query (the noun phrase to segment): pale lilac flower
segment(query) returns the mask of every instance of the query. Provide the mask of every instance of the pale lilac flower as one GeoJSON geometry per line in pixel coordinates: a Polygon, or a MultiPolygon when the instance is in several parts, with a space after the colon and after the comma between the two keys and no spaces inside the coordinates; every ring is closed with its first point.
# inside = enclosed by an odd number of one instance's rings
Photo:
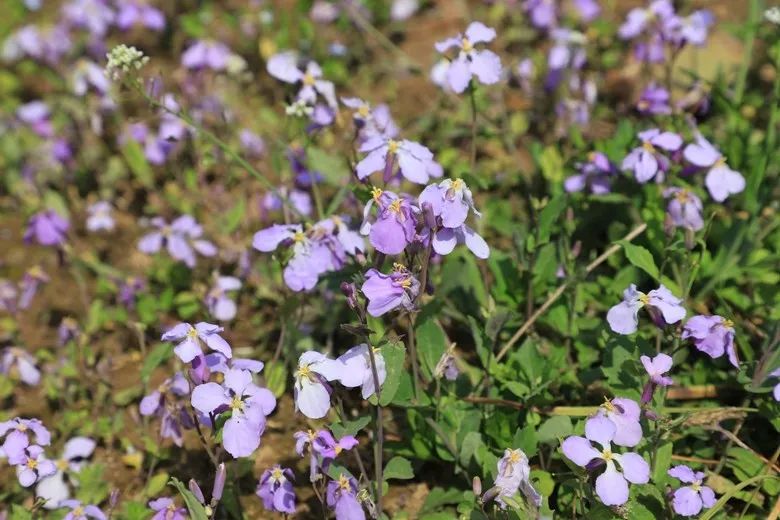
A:
{"type": "Polygon", "coordinates": [[[674,296],[662,283],[658,289],[653,290],[646,294],[637,290],[636,285],[632,284],[623,292],[623,301],[613,307],[608,311],[607,320],[612,330],[617,333],[626,335],[636,332],[638,325],[638,313],[641,308],[646,307],[656,325],[660,328],[666,325],[676,323],[685,317],[686,311],[682,304],[682,300],[674,296]]]}
{"type": "Polygon", "coordinates": [[[546,29],[554,27],[557,23],[557,9],[555,0],[525,0],[523,7],[530,17],[532,25],[540,29],[546,29]]]}
{"type": "Polygon", "coordinates": [[[710,316],[698,315],[689,319],[683,328],[681,339],[690,339],[697,349],[707,354],[713,359],[721,356],[725,353],[733,366],[740,368],[734,344],[735,334],[734,325],[732,321],[716,315],[710,316]]]}
{"type": "Polygon", "coordinates": [[[84,464],[84,460],[92,455],[96,445],[95,441],[86,437],[73,437],[65,443],[61,458],[55,461],[57,471],[52,475],[41,479],[37,484],[35,492],[36,497],[45,501],[43,507],[47,509],[55,509],[60,507],[61,502],[68,499],[71,495],[66,472],[79,473],[84,464]]]}
{"type": "Polygon", "coordinates": [[[11,313],[16,313],[17,305],[18,292],[15,284],[7,279],[0,279],[0,310],[11,313]]]}
{"type": "Polygon", "coordinates": [[[672,110],[669,104],[670,99],[670,95],[667,89],[655,83],[650,83],[642,92],[636,106],[639,113],[643,115],[666,115],[671,114],[672,110]]]}
{"type": "Polygon", "coordinates": [[[257,134],[248,129],[244,128],[239,132],[239,140],[242,148],[246,154],[253,158],[260,158],[265,152],[266,147],[264,139],[257,134]]]}
{"type": "Polygon", "coordinates": [[[214,352],[205,356],[206,364],[211,372],[218,372],[224,374],[231,369],[238,369],[248,371],[254,374],[260,373],[264,367],[264,363],[257,360],[246,358],[227,358],[219,352],[214,352]]]}
{"type": "Polygon", "coordinates": [[[270,57],[266,66],[267,71],[274,77],[284,82],[292,84],[301,83],[301,88],[296,98],[310,105],[314,105],[317,99],[318,94],[323,97],[331,109],[336,110],[338,106],[333,83],[322,79],[322,70],[316,62],[310,60],[306,65],[305,70],[301,70],[298,65],[298,54],[293,51],[284,51],[270,57]]]}
{"type": "Polygon", "coordinates": [[[14,465],[14,460],[24,460],[25,454],[24,450],[32,444],[30,436],[32,436],[35,443],[42,446],[48,446],[51,441],[51,437],[50,433],[39,419],[27,419],[16,417],[16,418],[0,423],[0,438],[5,438],[0,452],[14,465]]]}
{"type": "Polygon", "coordinates": [[[702,203],[698,196],[686,189],[672,187],[666,189],[663,193],[665,198],[670,198],[667,208],[667,212],[671,221],[674,226],[697,231],[703,228],[704,224],[702,213],[703,209],[702,203]]]}
{"type": "Polygon", "coordinates": [[[231,412],[230,418],[224,423],[222,434],[222,442],[226,451],[236,458],[249,456],[259,447],[262,434],[265,428],[266,418],[276,407],[276,399],[270,391],[253,384],[251,372],[238,369],[231,369],[226,372],[222,385],[211,382],[199,385],[193,389],[191,402],[194,408],[204,414],[212,414],[217,415],[227,411],[231,412]]]}
{"type": "Polygon", "coordinates": [[[312,440],[312,449],[322,457],[322,465],[323,471],[327,471],[328,463],[333,460],[345,450],[350,450],[359,444],[354,436],[348,435],[341,437],[337,442],[329,431],[325,430],[320,430],[312,440]]]}
{"type": "Polygon", "coordinates": [[[143,236],[138,243],[138,248],[142,253],[151,254],[158,252],[164,243],[171,257],[185,263],[189,268],[194,268],[196,264],[196,257],[195,252],[208,257],[214,256],[217,252],[216,246],[211,242],[201,238],[203,233],[202,228],[191,215],[184,215],[177,218],[169,225],[160,217],[152,218],[150,224],[158,230],[143,236]]]}
{"type": "Polygon", "coordinates": [[[532,81],[534,80],[536,72],[532,58],[523,58],[518,64],[515,71],[522,90],[526,96],[530,97],[533,93],[533,88],[532,81]]]}
{"type": "Polygon", "coordinates": [[[162,335],[161,341],[177,341],[179,342],[174,349],[175,354],[184,362],[189,363],[194,359],[203,355],[201,344],[205,344],[210,349],[219,352],[228,358],[232,358],[232,350],[230,346],[219,334],[225,329],[217,325],[204,322],[197,322],[194,327],[188,323],[180,323],[172,328],[162,335]]]}
{"type": "Polygon", "coordinates": [[[589,188],[590,192],[597,195],[609,193],[611,188],[611,178],[616,171],[615,167],[609,160],[606,155],[600,152],[590,152],[587,156],[586,162],[579,163],[575,164],[580,173],[568,177],[564,182],[564,189],[569,193],[582,191],[586,188],[589,188]]]}
{"type": "Polygon", "coordinates": [[[208,68],[215,71],[222,71],[226,69],[230,58],[232,54],[230,48],[222,42],[211,40],[197,40],[182,54],[181,61],[182,65],[189,69],[204,69],[208,68]]]}
{"type": "Polygon", "coordinates": [[[674,512],[682,516],[695,516],[699,514],[703,508],[710,508],[716,504],[716,496],[711,488],[702,484],[705,477],[704,472],[695,472],[687,466],[683,465],[677,465],[668,470],[668,475],[678,479],[682,482],[690,485],[681,487],[674,491],[672,501],[674,512]]]}
{"type": "Polygon", "coordinates": [[[434,63],[429,73],[429,80],[436,85],[449,93],[452,90],[447,80],[447,73],[451,62],[445,58],[443,58],[434,63]]]}
{"type": "Polygon", "coordinates": [[[723,155],[708,141],[701,135],[697,134],[695,143],[691,143],[685,147],[683,154],[686,159],[697,167],[708,169],[705,179],[705,184],[712,198],[718,202],[722,202],[731,195],[737,194],[743,191],[745,187],[745,179],[740,173],[729,168],[723,155]]]}
{"type": "Polygon", "coordinates": [[[383,104],[373,107],[367,102],[355,97],[349,98],[341,98],[342,103],[349,108],[353,110],[353,120],[356,126],[359,130],[359,135],[362,142],[372,137],[380,137],[386,139],[391,139],[397,137],[400,132],[390,113],[388,105],[383,104]]]}
{"type": "Polygon", "coordinates": [[[44,210],[33,215],[28,222],[28,227],[23,237],[24,241],[28,243],[34,240],[40,245],[49,246],[60,246],[64,244],[67,238],[67,234],[69,227],[69,221],[61,216],[56,212],[52,210],[44,210]]]}
{"type": "Polygon", "coordinates": [[[442,173],[442,168],[434,159],[433,153],[426,147],[418,143],[404,139],[399,140],[375,136],[368,139],[360,145],[359,151],[367,154],[356,166],[356,173],[359,179],[363,180],[376,171],[383,171],[383,177],[386,182],[393,178],[397,166],[398,173],[411,182],[419,184],[426,184],[431,177],[440,177],[442,173]]]}
{"type": "Polygon", "coordinates": [[[585,46],[587,42],[585,35],[577,31],[564,28],[557,28],[550,31],[550,38],[553,42],[553,46],[550,49],[547,60],[549,68],[553,70],[557,70],[569,68],[575,69],[580,69],[585,63],[586,59],[585,46]]]}
{"type": "Polygon", "coordinates": [[[708,10],[703,9],[692,12],[688,17],[674,17],[667,23],[666,32],[671,40],[679,47],[681,47],[688,43],[700,47],[705,45],[708,36],[709,28],[715,23],[715,16],[708,10]]]}
{"type": "Polygon", "coordinates": [[[640,357],[643,366],[650,377],[650,380],[655,384],[661,386],[668,386],[673,383],[672,378],[664,375],[666,373],[671,370],[673,362],[671,356],[659,352],[653,359],[644,355],[640,357]]]}
{"type": "Polygon", "coordinates": [[[182,429],[192,429],[195,425],[183,402],[182,398],[190,394],[190,387],[189,383],[182,373],[178,372],[172,377],[167,379],[153,391],[142,399],[138,409],[142,416],[155,416],[160,417],[160,435],[161,439],[170,438],[178,446],[182,446],[183,442],[182,429]]]}
{"type": "Polygon", "coordinates": [[[313,211],[313,205],[311,196],[307,192],[296,189],[288,190],[288,187],[283,186],[277,190],[278,195],[273,192],[267,192],[263,198],[262,204],[264,209],[270,211],[278,211],[282,210],[284,205],[283,200],[285,200],[294,208],[296,212],[303,216],[310,216],[313,211]]]}
{"type": "Polygon", "coordinates": [[[81,97],[87,94],[91,86],[99,95],[104,95],[108,93],[111,84],[102,67],[91,61],[84,59],[80,59],[75,65],[71,78],[71,83],[74,94],[81,97]]]}
{"type": "Polygon", "coordinates": [[[49,138],[53,137],[54,133],[54,129],[50,119],[50,111],[47,104],[43,101],[35,100],[22,105],[17,109],[16,114],[19,120],[27,125],[40,137],[49,138]]]}
{"type": "Polygon", "coordinates": [[[537,507],[541,505],[542,497],[535,489],[530,481],[530,468],[528,458],[524,452],[518,449],[506,449],[503,456],[498,462],[497,467],[498,471],[494,486],[498,488],[498,493],[496,500],[503,510],[507,504],[502,500],[502,497],[511,498],[520,490],[531,503],[537,507]]]}
{"type": "Polygon", "coordinates": [[[30,386],[37,386],[40,381],[40,372],[36,366],[36,360],[29,352],[17,347],[7,347],[0,352],[0,374],[16,379],[30,386]]]}
{"type": "Polygon", "coordinates": [[[64,20],[71,26],[87,30],[94,36],[100,39],[107,33],[110,27],[115,21],[115,12],[102,0],[71,0],[63,5],[62,12],[64,20]]]}
{"type": "Polygon", "coordinates": [[[168,497],[163,497],[150,501],[148,505],[155,513],[150,520],[187,520],[189,516],[185,507],[177,507],[172,498],[168,497]]]}
{"type": "Polygon", "coordinates": [[[361,344],[351,348],[336,360],[346,365],[339,380],[343,386],[348,388],[361,387],[362,395],[363,399],[367,399],[376,392],[375,383],[368,349],[373,348],[377,374],[380,387],[380,389],[386,378],[386,371],[385,362],[380,349],[372,347],[366,344],[361,344]]]}
{"type": "Polygon", "coordinates": [[[480,22],[472,22],[467,28],[464,34],[460,34],[436,43],[435,48],[440,53],[444,53],[453,48],[457,49],[458,54],[451,62],[446,73],[447,82],[452,90],[457,93],[465,92],[473,76],[482,84],[488,85],[497,83],[501,77],[502,69],[500,58],[493,52],[485,49],[477,50],[474,44],[491,42],[496,36],[495,30],[486,26],[480,22]]]}
{"type": "Polygon", "coordinates": [[[373,197],[367,205],[364,211],[364,223],[361,228],[364,233],[368,229],[369,240],[376,250],[387,255],[397,255],[403,252],[406,247],[416,240],[416,209],[408,198],[400,197],[394,193],[373,188],[373,197]],[[377,206],[377,215],[375,221],[369,224],[367,214],[374,202],[377,206]]]}
{"type": "Polygon", "coordinates": [[[131,310],[135,308],[136,299],[136,295],[146,287],[146,283],[143,278],[136,276],[132,276],[119,281],[118,284],[119,288],[117,298],[119,302],[127,308],[131,310]]]}
{"type": "Polygon", "coordinates": [[[288,468],[283,468],[277,464],[271,469],[266,470],[262,473],[255,493],[262,499],[265,510],[289,514],[295,513],[295,493],[293,485],[294,477],[292,470],[288,468]]]}
{"type": "Polygon", "coordinates": [[[45,458],[43,448],[37,445],[29,445],[20,452],[15,454],[7,453],[9,463],[15,466],[18,480],[23,487],[29,487],[40,480],[48,476],[53,475],[56,471],[56,465],[51,461],[45,458]]]}
{"type": "Polygon", "coordinates": [[[409,311],[413,310],[416,297],[420,290],[420,284],[410,271],[400,264],[394,264],[393,271],[389,274],[384,274],[375,269],[370,269],[366,274],[365,281],[360,289],[368,300],[367,312],[372,316],[378,317],[399,307],[409,311]]]}
{"type": "Polygon", "coordinates": [[[628,14],[626,20],[620,27],[618,31],[619,36],[624,39],[631,39],[635,38],[645,31],[654,27],[659,23],[662,25],[668,20],[675,16],[674,8],[670,0],[653,0],[648,7],[641,7],[632,9],[628,14]]]}
{"type": "MultiPolygon", "coordinates": [[[[490,250],[485,240],[464,222],[471,211],[478,217],[482,216],[475,208],[471,191],[462,179],[446,179],[440,183],[427,186],[421,193],[418,200],[425,213],[429,207],[435,222],[435,226],[431,229],[433,250],[440,255],[446,255],[452,252],[455,246],[459,244],[465,244],[478,258],[485,259],[489,257],[490,250]]],[[[433,223],[426,222],[428,226],[433,226],[433,223]]]]}
{"type": "Polygon", "coordinates": [[[319,419],[326,416],[330,408],[330,397],[331,389],[327,382],[337,380],[342,376],[344,369],[343,364],[314,351],[310,351],[302,354],[299,359],[298,366],[294,376],[295,380],[294,388],[296,409],[310,419],[319,419]]]}
{"type": "Polygon", "coordinates": [[[98,201],[87,208],[88,217],[86,222],[86,226],[88,230],[93,232],[103,230],[112,231],[116,225],[112,215],[113,208],[110,202],[106,201],[98,201]]]}
{"type": "Polygon", "coordinates": [[[615,424],[617,429],[613,441],[616,445],[627,447],[634,447],[642,440],[642,430],[640,422],[640,415],[641,411],[639,405],[633,400],[626,398],[616,397],[610,401],[606,401],[599,408],[597,415],[606,417],[615,424]]]}
{"type": "Polygon", "coordinates": [[[643,484],[649,481],[650,468],[646,461],[637,453],[631,452],[620,454],[612,452],[611,442],[615,437],[618,429],[614,423],[605,417],[596,416],[587,420],[585,427],[585,437],[577,436],[571,436],[563,441],[562,450],[566,457],[580,467],[593,467],[595,460],[599,464],[607,464],[604,472],[596,478],[595,487],[596,493],[606,506],[621,505],[627,502],[629,497],[629,482],[636,484],[643,484]],[[597,449],[591,442],[597,442],[602,449],[597,449]],[[616,462],[622,471],[617,470],[616,462]]]}
{"type": "Polygon", "coordinates": [[[658,150],[660,149],[669,152],[678,150],[682,145],[682,139],[679,135],[672,132],[662,132],[657,129],[651,129],[639,133],[638,136],[643,145],[632,150],[623,160],[621,168],[625,170],[633,170],[637,181],[641,183],[647,182],[655,177],[657,182],[662,182],[670,164],[669,159],[658,150]]]}
{"type": "Polygon", "coordinates": [[[390,18],[394,21],[404,21],[411,17],[419,8],[419,0],[393,0],[390,11],[390,18]]]}
{"type": "Polygon", "coordinates": [[[318,23],[325,24],[331,23],[337,19],[341,11],[340,5],[336,2],[332,2],[325,0],[315,0],[310,11],[310,16],[312,20],[318,23]]]}
{"type": "Polygon", "coordinates": [[[589,22],[596,18],[601,13],[601,8],[597,0],[573,0],[573,6],[579,15],[580,19],[584,22],[589,22]]]}
{"type": "Polygon", "coordinates": [[[236,291],[240,289],[242,285],[238,278],[230,276],[215,276],[214,280],[214,284],[206,296],[206,304],[212,316],[219,321],[230,321],[236,316],[237,308],[235,301],[228,296],[228,291],[236,291]]]}
{"type": "Polygon", "coordinates": [[[83,505],[80,501],[73,499],[62,501],[57,508],[68,508],[71,510],[64,516],[63,520],[86,520],[89,518],[93,518],[97,520],[106,520],[107,518],[105,514],[95,505],[83,505]]]}
{"type": "Polygon", "coordinates": [[[434,375],[438,378],[443,375],[448,381],[455,381],[460,373],[454,353],[455,344],[452,344],[442,355],[434,369],[434,375]]]}
{"type": "Polygon", "coordinates": [[[21,293],[19,297],[18,305],[19,309],[27,309],[30,305],[41,284],[48,283],[50,279],[46,273],[40,268],[42,267],[36,265],[26,271],[19,285],[21,293]]]}
{"type": "Polygon", "coordinates": [[[116,21],[117,27],[121,30],[127,30],[136,25],[140,25],[146,28],[157,31],[162,31],[166,26],[165,16],[162,11],[149,4],[144,1],[132,0],[123,0],[119,3],[116,21]]]}
{"type": "Polygon", "coordinates": [[[295,450],[298,455],[302,457],[304,456],[304,450],[308,447],[310,472],[310,481],[314,483],[317,479],[319,466],[318,461],[318,453],[314,448],[314,442],[318,435],[313,430],[309,429],[306,431],[297,431],[293,436],[295,440],[295,450]]]}
{"type": "Polygon", "coordinates": [[[328,483],[327,488],[326,497],[327,505],[335,512],[336,520],[365,520],[365,514],[361,505],[357,498],[358,486],[356,480],[343,474],[340,474],[338,480],[332,480],[328,483]]]}

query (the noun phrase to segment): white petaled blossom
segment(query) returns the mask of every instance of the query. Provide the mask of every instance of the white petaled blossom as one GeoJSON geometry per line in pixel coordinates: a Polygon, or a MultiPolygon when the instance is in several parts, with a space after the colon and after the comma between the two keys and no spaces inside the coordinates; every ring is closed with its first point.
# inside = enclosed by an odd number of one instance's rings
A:
{"type": "Polygon", "coordinates": [[[308,104],[306,100],[301,99],[297,99],[292,103],[285,107],[285,112],[288,116],[301,117],[309,117],[313,112],[313,107],[308,104]]]}
{"type": "Polygon", "coordinates": [[[149,57],[145,56],[143,52],[132,46],[128,46],[124,44],[120,44],[112,49],[106,56],[108,60],[105,71],[107,76],[115,80],[119,80],[123,75],[133,71],[139,70],[149,61],[149,57]]]}
{"type": "Polygon", "coordinates": [[[764,18],[768,21],[776,25],[780,25],[780,6],[774,6],[764,11],[764,18]]]}

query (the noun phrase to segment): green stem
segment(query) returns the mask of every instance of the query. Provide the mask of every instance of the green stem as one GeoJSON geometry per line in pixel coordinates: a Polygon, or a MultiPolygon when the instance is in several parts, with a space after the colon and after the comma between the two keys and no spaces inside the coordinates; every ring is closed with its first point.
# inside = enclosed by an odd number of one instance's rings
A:
{"type": "Polygon", "coordinates": [[[477,119],[477,111],[475,95],[476,88],[473,79],[469,86],[469,95],[471,111],[471,145],[470,166],[470,170],[473,172],[476,163],[477,143],[476,137],[477,119]]]}

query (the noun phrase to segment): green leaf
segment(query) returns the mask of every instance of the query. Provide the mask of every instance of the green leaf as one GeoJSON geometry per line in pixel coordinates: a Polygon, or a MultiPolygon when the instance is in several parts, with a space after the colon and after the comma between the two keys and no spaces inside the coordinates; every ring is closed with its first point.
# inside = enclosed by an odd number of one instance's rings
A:
{"type": "Polygon", "coordinates": [[[123,501],[122,511],[120,515],[118,515],[121,520],[145,520],[149,518],[150,510],[144,503],[133,501],[123,501]]]}
{"type": "Polygon", "coordinates": [[[557,220],[565,208],[567,200],[565,195],[561,194],[556,196],[548,202],[539,214],[538,227],[538,239],[535,245],[536,248],[549,242],[550,237],[553,225],[557,220]]]}
{"type": "Polygon", "coordinates": [[[284,394],[286,388],[287,376],[287,370],[283,362],[276,361],[276,362],[271,361],[266,364],[263,372],[265,377],[266,387],[278,398],[284,394]]]}
{"type": "Polygon", "coordinates": [[[10,520],[32,520],[33,518],[32,513],[22,506],[15,504],[11,505],[11,513],[9,517],[10,520]]]}
{"type": "Polygon", "coordinates": [[[480,433],[475,431],[469,431],[465,436],[461,444],[459,457],[462,465],[467,467],[477,450],[483,443],[482,437],[480,433]]]}
{"type": "Polygon", "coordinates": [[[644,247],[631,244],[631,243],[622,240],[618,242],[624,249],[626,257],[632,265],[636,266],[644,271],[656,280],[659,280],[660,274],[659,270],[655,263],[652,253],[644,247]]]}
{"type": "Polygon", "coordinates": [[[140,375],[141,379],[144,383],[148,382],[151,375],[154,370],[173,356],[173,348],[170,343],[159,343],[148,353],[141,368],[140,375]]]}
{"type": "Polygon", "coordinates": [[[655,460],[655,466],[653,470],[653,481],[655,484],[662,485],[669,480],[667,473],[671,465],[671,459],[673,451],[673,443],[670,441],[664,441],[657,450],[655,460]]]}
{"type": "Polygon", "coordinates": [[[385,480],[394,479],[401,479],[405,480],[414,478],[414,474],[411,463],[404,457],[397,456],[390,459],[387,463],[384,469],[383,474],[385,480]]]}
{"type": "Polygon", "coordinates": [[[385,361],[386,371],[386,378],[381,388],[381,397],[380,404],[385,407],[393,400],[400,384],[401,376],[404,370],[405,348],[400,344],[389,344],[381,348],[382,355],[385,361]]]}
{"type": "Polygon", "coordinates": [[[146,159],[141,145],[132,139],[127,139],[121,149],[121,151],[131,171],[142,186],[149,188],[153,187],[154,183],[154,174],[149,164],[146,159]]]}
{"type": "Polygon", "coordinates": [[[538,441],[544,443],[555,442],[559,439],[570,435],[573,431],[573,426],[571,420],[568,416],[554,416],[549,419],[540,425],[537,434],[538,441]]]}
{"type": "Polygon", "coordinates": [[[459,503],[462,499],[463,495],[463,491],[456,488],[445,489],[438,487],[434,487],[427,496],[420,510],[420,514],[429,513],[445,505],[450,505],[459,503]]]}
{"type": "Polygon", "coordinates": [[[428,377],[432,377],[436,366],[447,348],[446,339],[444,332],[434,319],[430,318],[423,321],[416,327],[416,344],[418,356],[422,367],[428,377]]]}
{"type": "Polygon", "coordinates": [[[190,514],[191,520],[208,520],[208,516],[203,506],[187,488],[176,478],[171,478],[169,484],[176,488],[181,495],[190,514]]]}
{"type": "Polygon", "coordinates": [[[371,416],[367,415],[345,423],[335,423],[330,426],[332,433],[337,439],[348,435],[354,436],[370,422],[371,416]]]}
{"type": "Polygon", "coordinates": [[[104,477],[104,472],[105,466],[101,464],[91,464],[82,468],[77,477],[79,484],[77,490],[76,497],[84,503],[90,503],[97,504],[107,498],[109,493],[107,480],[104,477]]]}
{"type": "Polygon", "coordinates": [[[144,492],[145,496],[150,497],[154,497],[161,493],[164,490],[169,478],[168,472],[163,471],[153,476],[147,483],[144,492]]]}
{"type": "Polygon", "coordinates": [[[236,229],[245,215],[246,203],[244,198],[239,198],[235,205],[223,215],[222,222],[223,222],[222,229],[223,233],[231,233],[236,230],[236,229]]]}
{"type": "Polygon", "coordinates": [[[339,185],[350,177],[350,172],[344,159],[337,155],[328,153],[321,149],[316,147],[309,147],[306,151],[309,163],[316,165],[317,170],[321,172],[327,183],[331,185],[339,185]]]}
{"type": "Polygon", "coordinates": [[[537,442],[538,444],[537,435],[534,427],[532,424],[528,424],[521,429],[518,429],[515,434],[513,440],[513,448],[522,450],[529,458],[533,457],[537,452],[537,442]]]}
{"type": "Polygon", "coordinates": [[[538,159],[539,165],[543,175],[551,184],[556,185],[560,184],[563,180],[564,173],[563,166],[564,166],[563,161],[557,147],[551,145],[544,148],[538,159]]]}

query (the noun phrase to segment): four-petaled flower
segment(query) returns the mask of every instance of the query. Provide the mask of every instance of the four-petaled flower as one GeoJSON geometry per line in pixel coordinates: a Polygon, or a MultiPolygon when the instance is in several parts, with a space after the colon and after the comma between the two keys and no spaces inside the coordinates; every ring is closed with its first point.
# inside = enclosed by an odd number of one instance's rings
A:
{"type": "Polygon", "coordinates": [[[682,139],[679,135],[672,132],[662,132],[657,129],[651,129],[639,133],[638,136],[643,145],[634,149],[624,158],[621,168],[625,170],[633,170],[637,181],[641,183],[645,183],[654,178],[660,183],[664,180],[665,173],[670,167],[670,160],[658,150],[670,152],[678,150],[682,145],[682,139]]]}
{"type": "Polygon", "coordinates": [[[293,471],[288,468],[283,468],[277,464],[272,469],[268,469],[263,472],[260,479],[255,493],[260,497],[266,510],[290,514],[295,513],[295,493],[292,482],[294,479],[293,471]]]}
{"type": "Polygon", "coordinates": [[[657,289],[653,290],[646,294],[637,290],[636,285],[632,284],[623,292],[623,301],[610,308],[607,315],[607,321],[614,332],[625,335],[635,333],[638,327],[638,313],[641,308],[646,307],[656,325],[660,328],[666,325],[678,322],[685,317],[686,312],[682,304],[682,300],[674,296],[663,284],[657,289]]]}
{"type": "Polygon", "coordinates": [[[314,351],[310,351],[302,354],[299,359],[298,367],[295,373],[295,383],[294,388],[296,409],[311,419],[318,419],[324,417],[330,409],[330,397],[331,389],[327,382],[339,379],[343,373],[343,364],[314,351]]]}
{"type": "Polygon", "coordinates": [[[372,136],[360,145],[359,151],[367,154],[356,166],[356,173],[359,179],[363,180],[376,171],[383,171],[383,177],[386,182],[391,180],[395,172],[396,161],[401,175],[411,182],[419,184],[427,183],[431,177],[442,177],[442,167],[434,159],[433,153],[426,147],[416,142],[404,139],[399,140],[380,136],[372,136]]]}
{"type": "Polygon", "coordinates": [[[734,344],[735,334],[734,325],[732,321],[716,315],[710,316],[698,315],[689,319],[683,328],[681,338],[691,340],[697,349],[707,354],[712,358],[718,358],[725,353],[733,366],[740,368],[734,344]]]}
{"type": "Polygon", "coordinates": [[[399,307],[409,310],[414,309],[414,301],[420,289],[420,283],[405,266],[395,263],[391,274],[384,274],[375,269],[370,269],[366,274],[366,278],[361,290],[368,300],[367,312],[372,316],[378,317],[399,307]]]}
{"type": "Polygon", "coordinates": [[[704,224],[702,214],[703,206],[699,197],[687,189],[673,187],[664,190],[664,197],[670,198],[667,208],[667,213],[672,224],[677,227],[681,227],[695,231],[702,229],[704,224]]]}
{"type": "Polygon", "coordinates": [[[183,362],[188,363],[197,357],[201,357],[203,353],[201,346],[201,342],[206,344],[210,349],[218,352],[228,358],[232,358],[232,350],[229,344],[218,334],[224,330],[221,326],[198,321],[194,326],[188,323],[180,323],[162,335],[162,341],[180,341],[173,350],[176,354],[183,362]]]}
{"type": "Polygon", "coordinates": [[[740,173],[729,168],[723,155],[707,140],[701,135],[697,134],[695,143],[688,144],[683,151],[684,157],[695,166],[707,169],[705,184],[710,194],[715,201],[722,202],[732,195],[742,192],[745,188],[745,179],[740,173]]]}
{"type": "Polygon", "coordinates": [[[380,387],[384,383],[386,376],[385,362],[380,349],[365,344],[361,344],[351,348],[337,359],[345,367],[339,380],[344,387],[351,388],[361,386],[363,399],[367,399],[376,392],[375,383],[372,367],[370,360],[369,348],[373,349],[374,358],[376,366],[377,377],[380,387]]]}
{"type": "Polygon", "coordinates": [[[446,73],[447,83],[454,92],[461,93],[467,89],[472,77],[476,77],[480,83],[488,85],[496,83],[500,80],[502,71],[500,59],[494,52],[485,49],[479,50],[475,49],[475,44],[491,42],[496,36],[495,30],[486,26],[480,22],[472,22],[467,28],[464,34],[460,34],[436,43],[435,47],[438,52],[444,53],[453,48],[457,49],[458,54],[450,63],[446,73]]]}
{"type": "Polygon", "coordinates": [[[702,484],[705,477],[704,472],[695,472],[687,466],[683,465],[678,465],[668,469],[668,475],[690,485],[681,487],[674,491],[672,499],[672,505],[675,512],[682,516],[693,516],[698,515],[702,508],[711,508],[716,502],[716,498],[713,490],[709,487],[702,484]]]}
{"type": "Polygon", "coordinates": [[[348,477],[344,474],[340,474],[338,480],[332,480],[327,484],[326,500],[329,507],[334,510],[337,520],[365,520],[365,514],[361,505],[357,498],[358,486],[354,478],[348,477]]]}

